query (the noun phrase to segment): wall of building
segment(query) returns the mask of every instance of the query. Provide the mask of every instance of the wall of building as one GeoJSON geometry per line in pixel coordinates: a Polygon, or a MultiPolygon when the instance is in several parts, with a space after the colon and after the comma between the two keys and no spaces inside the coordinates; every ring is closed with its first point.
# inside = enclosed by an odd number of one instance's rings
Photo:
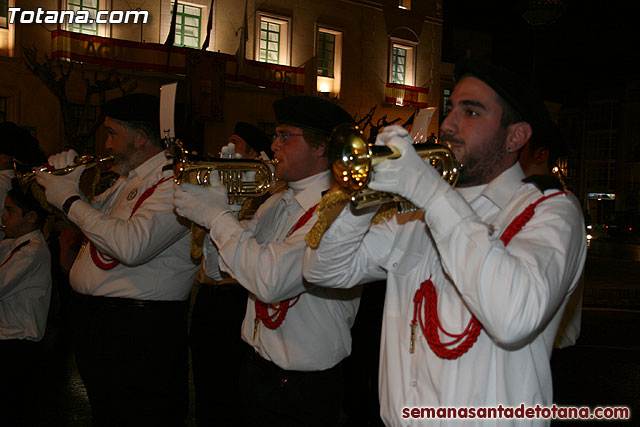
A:
{"type": "MultiPolygon", "coordinates": [[[[398,117],[405,121],[416,108],[384,105],[385,86],[389,79],[389,32],[406,25],[419,37],[416,46],[415,86],[428,89],[428,106],[439,107],[440,79],[439,75],[442,35],[440,17],[436,14],[435,0],[425,2],[412,12],[397,11],[397,2],[386,0],[324,0],[247,0],[247,25],[249,36],[246,45],[246,59],[255,59],[257,10],[291,18],[291,51],[289,64],[297,68],[314,62],[317,26],[322,25],[342,32],[342,57],[341,88],[336,102],[355,116],[360,118],[376,105],[374,120],[386,115],[389,120],[398,117]]],[[[51,51],[51,33],[66,26],[53,24],[19,24],[0,30],[0,96],[8,97],[7,119],[35,129],[45,151],[53,153],[64,148],[63,128],[57,100],[43,84],[29,72],[22,60],[21,46],[36,46],[42,58],[51,51]]],[[[225,90],[223,122],[203,122],[205,151],[214,152],[224,143],[238,119],[266,125],[275,121],[270,104],[283,95],[281,90],[255,87],[227,82],[225,90]]],[[[171,1],[100,0],[100,9],[129,10],[139,8],[150,11],[148,24],[104,25],[99,30],[99,36],[148,43],[163,43],[169,30],[171,1]]],[[[236,0],[215,0],[213,9],[214,25],[208,50],[234,55],[240,45],[245,12],[244,2],[236,0]]],[[[165,73],[136,73],[138,90],[156,93],[160,85],[172,78],[165,73]]],[[[70,102],[82,103],[85,88],[80,73],[75,72],[67,85],[70,102]]],[[[20,7],[25,10],[57,10],[59,2],[66,9],[66,0],[20,1],[20,7]]],[[[210,0],[192,0],[184,3],[203,6],[201,40],[205,39],[210,0]]],[[[437,133],[438,119],[436,114],[428,131],[437,133]]],[[[101,147],[103,135],[98,133],[96,146],[101,147]]],[[[86,73],[96,71],[96,66],[85,66],[86,73]]],[[[317,95],[312,84],[306,94],[317,95]]],[[[177,81],[184,82],[184,76],[173,76],[177,81]]],[[[111,91],[107,97],[118,96],[117,91],[111,91]]],[[[123,75],[130,72],[122,68],[123,75]]]]}

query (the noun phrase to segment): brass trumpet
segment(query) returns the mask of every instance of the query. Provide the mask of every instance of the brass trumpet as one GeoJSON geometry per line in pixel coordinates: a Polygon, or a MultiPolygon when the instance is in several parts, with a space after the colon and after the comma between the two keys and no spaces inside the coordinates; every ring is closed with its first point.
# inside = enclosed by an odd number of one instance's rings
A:
{"type": "Polygon", "coordinates": [[[167,145],[168,154],[173,158],[174,181],[179,184],[183,182],[206,186],[210,184],[210,174],[214,171],[218,172],[221,183],[226,186],[231,203],[237,203],[248,197],[259,197],[265,195],[272,187],[276,180],[271,165],[276,165],[277,159],[267,162],[262,160],[217,158],[213,157],[191,156],[186,152],[179,140],[172,140],[167,145]]]}
{"type": "MultiPolygon", "coordinates": [[[[370,146],[359,129],[355,126],[348,124],[344,124],[337,127],[331,135],[328,154],[335,180],[342,187],[352,192],[351,201],[355,208],[361,208],[379,205],[389,202],[399,202],[401,211],[411,210],[410,203],[405,199],[397,195],[370,190],[366,187],[370,180],[372,167],[377,164],[386,160],[400,157],[399,152],[392,147],[386,146],[370,146]]],[[[456,183],[461,165],[456,160],[451,150],[446,146],[440,144],[426,143],[413,144],[413,146],[421,157],[430,163],[441,172],[442,178],[452,185],[456,183]]]]}
{"type": "Polygon", "coordinates": [[[56,175],[65,175],[84,165],[86,170],[96,167],[102,170],[110,169],[115,159],[113,155],[102,157],[94,155],[77,156],[75,160],[76,165],[72,165],[58,169],[51,169],[47,166],[43,166],[34,168],[29,172],[23,173],[18,172],[17,176],[20,181],[24,183],[30,182],[31,180],[35,179],[36,172],[47,172],[56,175]]]}
{"type": "Polygon", "coordinates": [[[31,171],[23,173],[17,171],[16,176],[20,183],[23,189],[30,188],[34,195],[46,210],[51,211],[46,201],[42,188],[35,182],[36,172],[45,172],[57,175],[67,175],[81,166],[85,166],[85,170],[80,177],[79,184],[80,189],[90,202],[96,195],[105,189],[110,185],[104,183],[105,178],[111,179],[116,175],[109,172],[112,167],[116,157],[112,155],[101,157],[94,155],[85,155],[76,157],[75,162],[77,164],[57,169],[51,169],[47,166],[34,167],[31,171]]]}
{"type": "MultiPolygon", "coordinates": [[[[276,181],[274,173],[270,165],[275,165],[277,160],[267,162],[259,160],[243,159],[233,159],[209,157],[198,157],[189,155],[183,147],[182,142],[174,138],[165,137],[165,142],[167,155],[173,158],[173,164],[174,182],[178,184],[185,182],[205,186],[210,185],[210,176],[214,171],[218,172],[220,181],[227,189],[229,204],[243,205],[238,214],[238,219],[250,218],[257,208],[248,202],[249,197],[253,200],[268,193],[275,187],[276,181]]],[[[192,222],[191,227],[191,233],[190,256],[197,261],[202,255],[202,247],[206,232],[204,228],[192,222]]]]}

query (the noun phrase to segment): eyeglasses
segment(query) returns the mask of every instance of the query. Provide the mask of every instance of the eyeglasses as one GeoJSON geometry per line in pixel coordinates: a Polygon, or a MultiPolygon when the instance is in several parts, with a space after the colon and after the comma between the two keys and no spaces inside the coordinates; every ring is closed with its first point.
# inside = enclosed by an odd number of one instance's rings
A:
{"type": "Polygon", "coordinates": [[[294,136],[303,136],[303,134],[301,133],[294,134],[286,132],[278,132],[274,135],[273,140],[274,143],[277,139],[281,139],[282,142],[285,143],[289,137],[294,136]]]}

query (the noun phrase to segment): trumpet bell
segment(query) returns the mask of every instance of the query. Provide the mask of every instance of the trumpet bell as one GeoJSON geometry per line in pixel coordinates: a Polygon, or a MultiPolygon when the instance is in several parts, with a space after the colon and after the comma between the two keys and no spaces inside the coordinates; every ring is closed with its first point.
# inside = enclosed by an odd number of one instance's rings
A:
{"type": "MultiPolygon", "coordinates": [[[[328,153],[334,177],[337,183],[348,191],[354,192],[351,197],[352,204],[357,208],[361,208],[383,204],[389,202],[399,202],[406,207],[408,202],[403,198],[397,195],[370,190],[366,187],[371,178],[372,169],[375,164],[391,159],[400,157],[400,153],[393,147],[369,145],[361,132],[357,127],[350,124],[345,124],[337,127],[331,135],[328,153]]],[[[445,145],[429,143],[421,143],[412,145],[418,154],[438,170],[443,178],[451,185],[455,185],[461,165],[457,162],[451,150],[445,145]]]]}

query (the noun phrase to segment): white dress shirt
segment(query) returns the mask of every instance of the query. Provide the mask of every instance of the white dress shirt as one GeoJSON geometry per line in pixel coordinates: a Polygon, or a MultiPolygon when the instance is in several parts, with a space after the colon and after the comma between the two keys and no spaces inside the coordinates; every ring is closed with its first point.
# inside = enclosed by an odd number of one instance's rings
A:
{"type": "MultiPolygon", "coordinates": [[[[251,221],[238,222],[232,213],[224,214],[209,233],[218,248],[220,268],[230,274],[250,292],[245,318],[242,327],[242,338],[264,358],[273,362],[283,369],[306,371],[324,370],[333,367],[351,352],[351,328],[359,305],[360,289],[345,291],[310,286],[302,280],[302,261],[305,245],[304,238],[317,219],[315,214],[302,226],[294,232],[289,234],[303,215],[320,201],[323,192],[330,187],[328,171],[291,183],[285,192],[273,195],[260,207],[251,221]],[[260,324],[254,340],[255,297],[266,303],[276,303],[299,295],[300,299],[287,313],[285,321],[276,329],[272,330],[260,324]]],[[[207,266],[215,261],[215,252],[207,251],[207,266]]],[[[209,270],[207,274],[211,277],[216,273],[209,270]]]]}
{"type": "Polygon", "coordinates": [[[51,266],[50,253],[44,237],[38,229],[14,239],[8,238],[0,242],[0,275],[0,340],[9,339],[25,339],[39,342],[44,336],[51,295],[51,266]],[[29,243],[21,247],[11,255],[15,248],[28,241],[29,243]]]}
{"type": "MultiPolygon", "coordinates": [[[[455,420],[436,420],[403,418],[402,408],[432,407],[490,406],[549,405],[552,401],[552,386],[549,359],[557,329],[565,306],[580,277],[586,255],[585,229],[579,203],[572,194],[555,196],[537,206],[534,216],[506,247],[499,238],[513,218],[543,195],[533,184],[522,184],[523,172],[517,163],[486,186],[459,190],[446,189],[426,207],[425,222],[414,220],[399,224],[402,218],[396,217],[385,223],[368,228],[372,214],[355,216],[346,208],[325,234],[317,251],[307,250],[304,262],[304,273],[307,280],[337,287],[348,287],[360,283],[387,278],[387,285],[381,345],[380,380],[381,416],[387,426],[455,424],[455,420]],[[418,326],[414,354],[410,353],[410,327],[414,310],[413,298],[421,283],[431,277],[437,293],[437,312],[443,328],[450,333],[459,334],[464,330],[473,313],[483,326],[477,341],[465,354],[454,360],[441,359],[432,351],[418,326]]],[[[475,419],[470,424],[514,424],[515,420],[475,419]]],[[[548,420],[524,420],[525,425],[548,424],[548,420]]],[[[440,332],[440,341],[445,342],[452,340],[440,332]]],[[[441,180],[432,186],[448,185],[441,180]]]]}
{"type": "Polygon", "coordinates": [[[110,270],[103,270],[92,261],[88,244],[83,245],[70,271],[70,282],[73,289],[80,293],[96,296],[121,297],[145,300],[185,300],[189,294],[198,268],[190,259],[190,239],[189,230],[175,214],[173,204],[173,180],[169,179],[158,186],[150,197],[145,200],[130,218],[134,205],[147,189],[164,179],[173,176],[170,168],[162,168],[169,163],[165,155],[161,152],[130,172],[127,177],[120,177],[112,187],[97,197],[92,204],[79,200],[73,203],[67,217],[75,223],[100,252],[119,261],[119,265],[110,270]]]}

